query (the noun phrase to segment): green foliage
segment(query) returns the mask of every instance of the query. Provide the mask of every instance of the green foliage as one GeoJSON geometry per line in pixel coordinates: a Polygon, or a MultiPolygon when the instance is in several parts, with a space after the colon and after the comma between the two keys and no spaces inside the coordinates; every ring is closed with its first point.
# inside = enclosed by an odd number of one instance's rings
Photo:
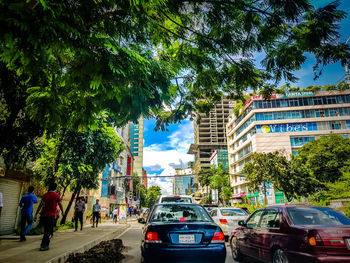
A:
{"type": "Polygon", "coordinates": [[[209,186],[211,181],[211,177],[215,174],[213,174],[213,170],[211,169],[201,169],[199,172],[198,176],[198,180],[201,186],[209,186]]]}
{"type": "MultiPolygon", "coordinates": [[[[53,130],[59,127],[69,130],[85,128],[96,124],[95,116],[106,111],[116,124],[122,125],[131,120],[136,121],[140,115],[157,117],[158,128],[164,129],[165,125],[185,119],[195,110],[209,111],[210,107],[203,107],[202,100],[213,106],[224,93],[238,98],[249,88],[263,90],[265,81],[285,79],[289,81],[294,80],[293,71],[299,69],[305,60],[304,53],[308,52],[316,57],[316,67],[339,61],[344,65],[349,59],[349,46],[335,43],[333,39],[338,37],[337,27],[346,14],[338,9],[339,2],[333,2],[324,7],[316,9],[306,0],[284,1],[208,1],[204,10],[202,1],[183,2],[179,1],[131,1],[127,0],[113,1],[56,1],[48,0],[36,2],[20,0],[15,2],[7,0],[0,2],[1,33],[0,38],[0,62],[20,80],[20,93],[24,95],[25,115],[40,127],[53,130]],[[255,68],[252,54],[263,51],[266,56],[263,62],[265,69],[255,68]],[[170,114],[164,114],[171,103],[173,108],[170,114]],[[176,87],[170,80],[176,80],[176,87]]],[[[16,85],[4,85],[2,81],[1,90],[16,85]]]]}
{"type": "Polygon", "coordinates": [[[232,195],[232,190],[230,186],[230,178],[228,169],[223,169],[223,164],[219,162],[219,166],[211,168],[213,175],[210,179],[210,185],[212,189],[217,189],[218,191],[218,196],[220,201],[224,204],[230,203],[229,202],[230,198],[232,195]]]}
{"type": "Polygon", "coordinates": [[[133,174],[132,178],[133,184],[133,190],[134,198],[140,198],[140,203],[141,207],[147,207],[147,203],[146,194],[147,190],[143,184],[141,182],[140,178],[137,174],[133,174]]]}
{"type": "Polygon", "coordinates": [[[333,182],[325,183],[326,188],[328,189],[324,191],[322,191],[323,196],[324,196],[329,199],[345,199],[350,198],[350,166],[348,165],[342,169],[341,170],[342,175],[340,177],[337,181],[333,182]]]}
{"type": "MultiPolygon", "coordinates": [[[[54,232],[63,230],[72,229],[74,228],[74,223],[72,222],[66,222],[65,224],[59,225],[55,227],[54,228],[54,232]]],[[[39,227],[31,228],[30,231],[26,234],[29,235],[40,235],[44,234],[44,228],[41,226],[37,226],[39,227]]],[[[16,230],[16,234],[19,235],[20,233],[20,228],[17,228],[16,230]]]]}
{"type": "Polygon", "coordinates": [[[57,181],[60,187],[74,189],[83,187],[88,189],[95,188],[98,184],[98,173],[104,168],[106,163],[110,163],[115,160],[123,149],[121,142],[113,128],[109,127],[103,127],[98,130],[82,132],[65,132],[57,137],[48,138],[44,136],[41,143],[41,157],[34,163],[34,172],[41,180],[47,183],[53,180],[57,181]]]}
{"type": "Polygon", "coordinates": [[[339,135],[333,134],[329,136],[323,136],[319,139],[310,142],[305,145],[298,151],[298,155],[295,157],[296,165],[304,169],[315,179],[322,183],[333,183],[340,179],[342,175],[341,170],[349,168],[350,162],[350,140],[339,135]]]}
{"type": "Polygon", "coordinates": [[[298,196],[306,196],[313,191],[313,186],[318,185],[318,181],[316,180],[297,165],[295,164],[294,159],[288,160],[281,152],[275,151],[277,152],[265,153],[252,153],[250,157],[252,161],[246,164],[245,165],[242,171],[246,175],[249,182],[249,188],[253,191],[262,191],[265,195],[266,200],[266,193],[265,182],[272,183],[276,189],[282,190],[289,201],[298,196]]]}
{"type": "Polygon", "coordinates": [[[152,186],[147,189],[146,199],[147,201],[147,207],[152,207],[155,203],[158,197],[161,196],[161,190],[159,186],[152,186]]]}
{"type": "Polygon", "coordinates": [[[212,200],[211,195],[207,195],[209,196],[205,196],[201,198],[200,203],[201,204],[212,204],[212,200]]]}

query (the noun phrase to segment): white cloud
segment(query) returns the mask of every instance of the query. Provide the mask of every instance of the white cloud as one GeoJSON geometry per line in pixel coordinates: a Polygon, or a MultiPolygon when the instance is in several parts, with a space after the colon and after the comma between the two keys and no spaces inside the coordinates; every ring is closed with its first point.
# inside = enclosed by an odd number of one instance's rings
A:
{"type": "MultiPolygon", "coordinates": [[[[173,185],[173,177],[165,178],[158,177],[148,178],[148,187],[153,186],[159,186],[161,189],[163,195],[169,195],[173,194],[173,189],[172,191],[173,185]]],[[[152,176],[158,176],[155,174],[148,174],[152,176]]]]}
{"type": "MultiPolygon", "coordinates": [[[[160,166],[163,170],[161,174],[163,176],[174,175],[175,171],[174,167],[181,166],[188,163],[189,161],[193,161],[194,156],[187,154],[188,149],[193,141],[193,123],[189,121],[185,121],[179,125],[177,130],[170,134],[167,138],[168,140],[161,144],[154,144],[144,147],[144,151],[143,166],[149,168],[156,167],[160,166]]],[[[149,186],[156,185],[160,186],[164,194],[172,194],[172,187],[173,177],[163,179],[164,178],[149,178],[148,183],[149,186]]]]}

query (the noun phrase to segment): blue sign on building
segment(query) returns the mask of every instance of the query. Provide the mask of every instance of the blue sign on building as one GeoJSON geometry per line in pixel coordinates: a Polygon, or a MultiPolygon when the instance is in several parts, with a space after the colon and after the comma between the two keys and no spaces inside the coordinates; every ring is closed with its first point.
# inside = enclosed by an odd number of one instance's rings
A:
{"type": "Polygon", "coordinates": [[[109,181],[108,183],[109,173],[109,166],[110,165],[106,164],[105,168],[102,174],[102,178],[101,193],[101,197],[108,197],[108,189],[109,181]]]}
{"type": "Polygon", "coordinates": [[[121,172],[121,168],[118,164],[114,163],[113,164],[113,169],[118,172],[121,172]]]}
{"type": "Polygon", "coordinates": [[[318,130],[316,122],[310,122],[306,123],[297,123],[277,124],[257,125],[256,126],[256,131],[258,134],[269,133],[274,133],[295,132],[312,131],[316,131],[318,130]]]}

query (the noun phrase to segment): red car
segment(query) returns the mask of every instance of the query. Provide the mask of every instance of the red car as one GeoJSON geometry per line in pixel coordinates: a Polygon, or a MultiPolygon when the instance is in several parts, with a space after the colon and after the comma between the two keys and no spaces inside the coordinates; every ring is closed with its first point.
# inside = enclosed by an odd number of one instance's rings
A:
{"type": "Polygon", "coordinates": [[[330,262],[335,263],[350,262],[350,219],[338,212],[330,208],[324,207],[297,205],[285,205],[281,206],[271,206],[256,210],[246,221],[239,221],[240,227],[230,235],[230,243],[234,260],[240,261],[246,255],[264,262],[283,263],[295,263],[330,262]]]}

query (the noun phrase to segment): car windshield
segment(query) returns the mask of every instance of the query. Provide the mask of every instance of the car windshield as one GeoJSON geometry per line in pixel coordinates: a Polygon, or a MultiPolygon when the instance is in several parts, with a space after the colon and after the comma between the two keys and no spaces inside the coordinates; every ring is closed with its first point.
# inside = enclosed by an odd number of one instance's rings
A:
{"type": "Polygon", "coordinates": [[[212,222],[211,218],[205,210],[205,209],[200,206],[181,205],[177,205],[162,205],[156,206],[151,217],[150,222],[193,222],[197,221],[208,222],[212,222]]]}
{"type": "Polygon", "coordinates": [[[350,219],[330,208],[322,207],[287,207],[287,212],[294,225],[350,225],[350,219]]]}
{"type": "Polygon", "coordinates": [[[247,214],[243,210],[239,209],[220,209],[221,214],[224,216],[246,216],[247,214]]]}
{"type": "Polygon", "coordinates": [[[206,206],[205,209],[209,212],[213,210],[213,209],[217,207],[210,207],[206,206]]]}
{"type": "Polygon", "coordinates": [[[185,197],[164,197],[161,199],[161,203],[192,203],[191,200],[191,198],[185,197]]]}

